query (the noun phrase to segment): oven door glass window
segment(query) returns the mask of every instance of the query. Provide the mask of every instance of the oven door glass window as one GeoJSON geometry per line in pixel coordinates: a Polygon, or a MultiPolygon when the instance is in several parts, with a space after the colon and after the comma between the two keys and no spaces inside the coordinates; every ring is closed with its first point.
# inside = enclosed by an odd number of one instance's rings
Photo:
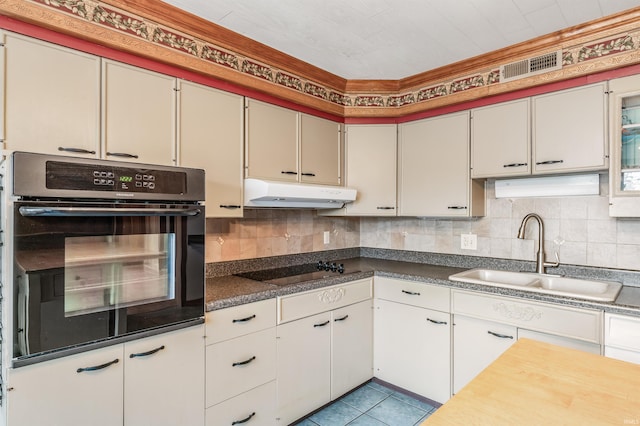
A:
{"type": "Polygon", "coordinates": [[[65,238],[64,257],[64,310],[67,317],[108,310],[115,308],[127,307],[175,299],[175,261],[176,245],[174,232],[161,234],[145,234],[69,237],[65,238]]]}

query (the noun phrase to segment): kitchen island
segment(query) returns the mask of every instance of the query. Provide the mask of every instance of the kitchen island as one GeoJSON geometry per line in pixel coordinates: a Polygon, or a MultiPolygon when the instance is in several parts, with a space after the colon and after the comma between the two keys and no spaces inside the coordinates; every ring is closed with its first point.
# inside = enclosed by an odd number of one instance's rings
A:
{"type": "Polygon", "coordinates": [[[424,426],[472,424],[473,425],[627,425],[640,424],[640,365],[633,364],[588,353],[527,339],[520,339],[516,343],[424,422],[424,426]]]}

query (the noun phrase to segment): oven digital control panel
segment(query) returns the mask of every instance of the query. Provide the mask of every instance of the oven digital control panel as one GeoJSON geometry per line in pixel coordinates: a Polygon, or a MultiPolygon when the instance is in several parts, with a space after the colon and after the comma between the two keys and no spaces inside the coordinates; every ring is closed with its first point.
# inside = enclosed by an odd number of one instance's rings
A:
{"type": "Polygon", "coordinates": [[[129,192],[175,194],[183,194],[187,191],[186,184],[187,178],[185,172],[164,170],[142,169],[128,167],[70,163],[49,160],[46,164],[46,188],[52,189],[129,192]]]}

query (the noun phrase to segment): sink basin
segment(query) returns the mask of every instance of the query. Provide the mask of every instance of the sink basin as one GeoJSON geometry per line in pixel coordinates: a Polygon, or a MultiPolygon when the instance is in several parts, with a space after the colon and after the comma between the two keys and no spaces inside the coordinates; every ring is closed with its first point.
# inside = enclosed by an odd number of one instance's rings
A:
{"type": "Polygon", "coordinates": [[[452,275],[448,279],[455,281],[499,287],[509,288],[540,293],[564,296],[588,300],[608,302],[614,301],[622,287],[622,283],[609,281],[598,281],[533,273],[504,271],[485,269],[473,269],[452,275]]]}

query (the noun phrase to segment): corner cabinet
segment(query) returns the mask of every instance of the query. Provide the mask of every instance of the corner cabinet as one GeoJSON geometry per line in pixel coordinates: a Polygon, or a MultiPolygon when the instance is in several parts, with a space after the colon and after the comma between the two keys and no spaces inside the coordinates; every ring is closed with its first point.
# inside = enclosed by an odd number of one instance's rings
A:
{"type": "Polygon", "coordinates": [[[176,78],[110,60],[102,59],[102,134],[104,158],[113,160],[166,165],[175,165],[175,110],[176,78]]]}
{"type": "Polygon", "coordinates": [[[398,168],[399,216],[415,216],[458,217],[483,216],[485,212],[484,181],[471,181],[469,170],[469,112],[465,111],[399,125],[399,164],[398,168]]]}
{"type": "Polygon", "coordinates": [[[345,215],[364,216],[396,216],[397,127],[394,123],[383,125],[345,125],[345,186],[357,189],[357,197],[355,201],[346,205],[343,210],[345,215]]]}
{"type": "Polygon", "coordinates": [[[3,74],[4,100],[0,105],[4,110],[2,115],[0,137],[4,142],[5,149],[96,158],[100,158],[100,58],[38,40],[9,33],[2,33],[3,42],[2,53],[4,63],[0,70],[3,74]]]}
{"type": "Polygon", "coordinates": [[[243,217],[243,179],[242,166],[244,131],[244,97],[185,81],[178,80],[178,162],[180,166],[204,169],[206,178],[206,217],[243,217]]]}
{"type": "Polygon", "coordinates": [[[441,403],[447,402],[451,394],[451,337],[450,288],[383,277],[375,277],[374,340],[374,371],[377,378],[441,403]]]}
{"type": "Polygon", "coordinates": [[[341,127],[339,123],[252,99],[247,98],[245,103],[246,113],[246,124],[245,177],[279,181],[299,182],[316,184],[337,185],[341,184],[341,127]]]}
{"type": "Polygon", "coordinates": [[[610,179],[610,203],[609,212],[612,217],[640,217],[640,75],[634,75],[627,77],[611,80],[608,85],[611,91],[609,106],[611,156],[610,179]]]}
{"type": "Polygon", "coordinates": [[[104,426],[152,424],[157,425],[175,425],[179,424],[204,425],[204,327],[200,325],[132,341],[15,369],[8,369],[7,392],[7,425],[26,425],[49,424],[70,426],[90,424],[104,426]],[[36,400],[38,409],[33,409],[36,400]]]}
{"type": "Polygon", "coordinates": [[[532,170],[533,174],[561,173],[608,169],[609,163],[607,124],[607,81],[532,97],[532,155],[533,161],[532,170]]]}

